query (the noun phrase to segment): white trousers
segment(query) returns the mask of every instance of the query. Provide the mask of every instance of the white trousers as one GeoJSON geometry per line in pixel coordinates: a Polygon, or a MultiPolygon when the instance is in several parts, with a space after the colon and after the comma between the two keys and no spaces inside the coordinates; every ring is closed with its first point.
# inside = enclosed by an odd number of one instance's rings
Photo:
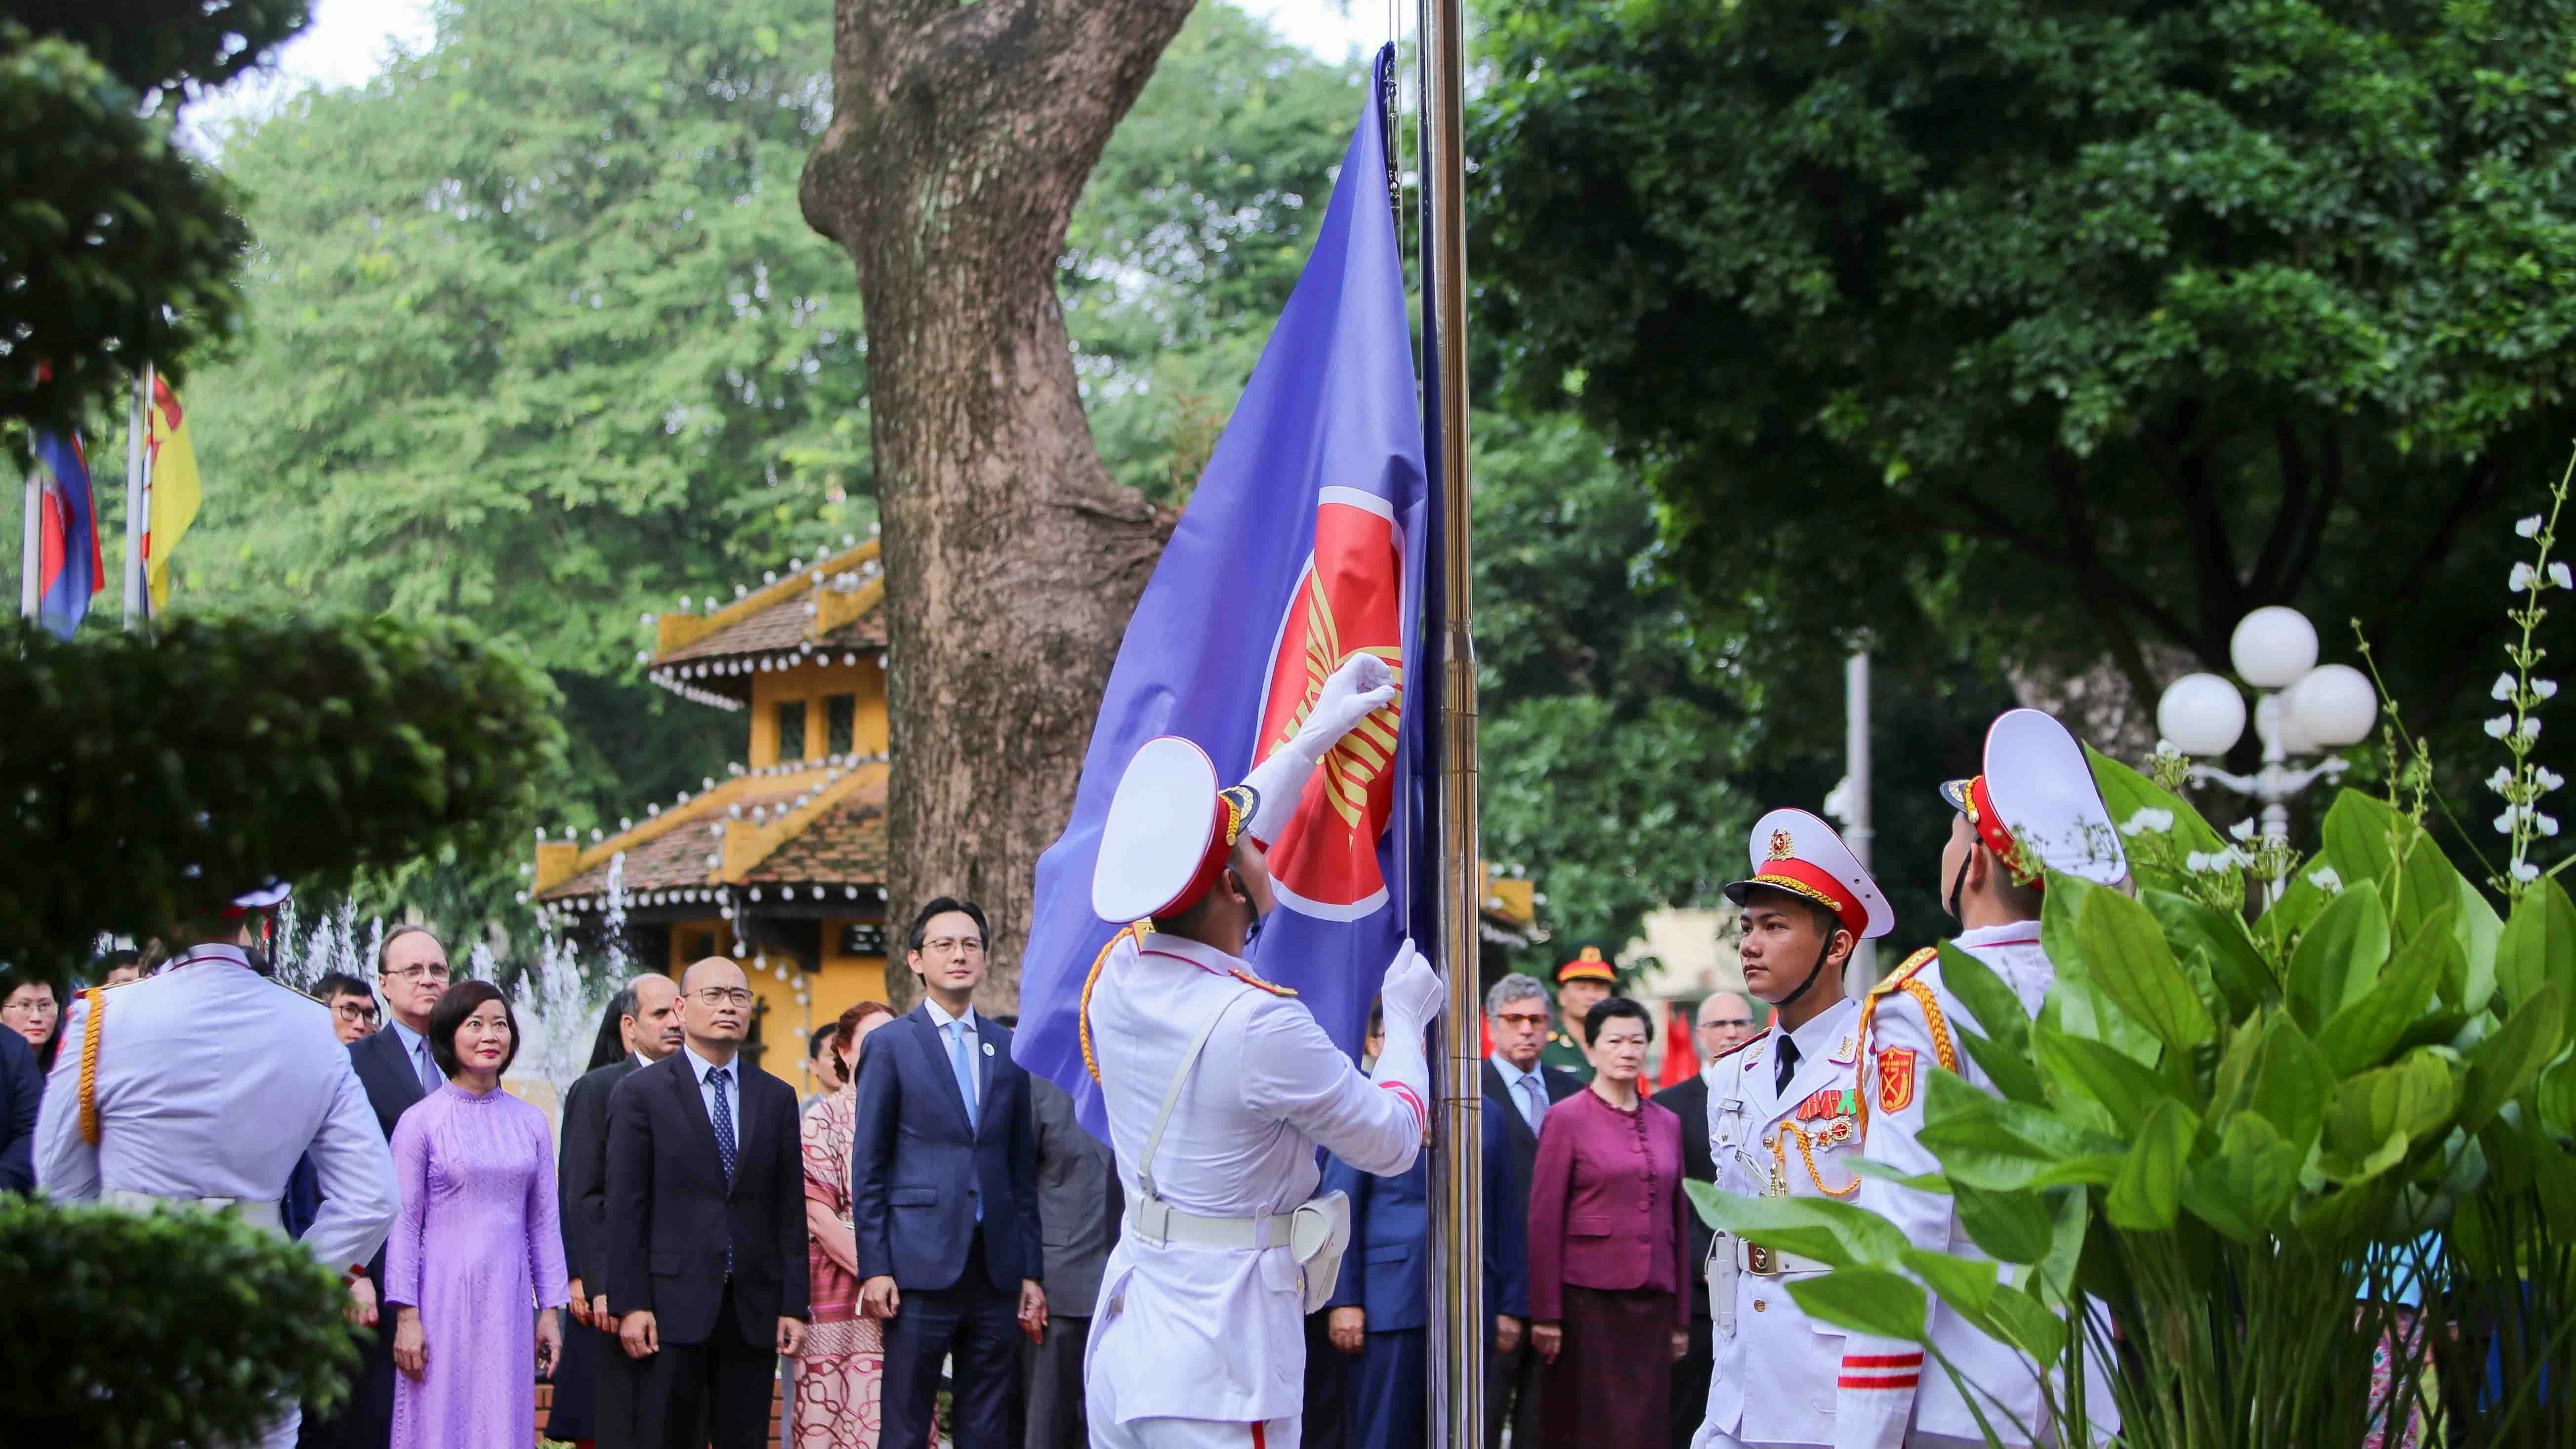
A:
{"type": "MultiPolygon", "coordinates": [[[[1692,1442],[1692,1449],[1815,1449],[1804,1441],[1746,1441],[1727,1431],[1715,1427],[1704,1419],[1692,1442]]],[[[1815,1441],[1815,1446],[1830,1449],[1830,1436],[1831,1426],[1829,1422],[1823,1426],[1828,1436],[1825,1440],[1815,1441]]]]}
{"type": "Polygon", "coordinates": [[[1301,1415],[1256,1422],[1204,1420],[1169,1417],[1146,1417],[1120,1423],[1114,1395],[1101,1380],[1087,1383],[1086,1415],[1093,1449],[1299,1449],[1302,1420],[1301,1415]]]}
{"type": "Polygon", "coordinates": [[[259,1442],[259,1449],[294,1449],[299,1435],[301,1418],[301,1406],[290,1407],[281,1420],[274,1422],[262,1435],[259,1442]]]}

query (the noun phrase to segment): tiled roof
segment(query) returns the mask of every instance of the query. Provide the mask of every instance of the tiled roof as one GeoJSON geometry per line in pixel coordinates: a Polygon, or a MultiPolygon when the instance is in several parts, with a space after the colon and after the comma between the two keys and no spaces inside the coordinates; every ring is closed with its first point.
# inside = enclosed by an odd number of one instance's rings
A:
{"type": "Polygon", "coordinates": [[[887,855],[886,785],[881,781],[860,790],[823,813],[796,836],[782,843],[746,875],[748,882],[871,884],[884,881],[887,855]]]}
{"type": "MultiPolygon", "coordinates": [[[[702,818],[681,818],[674,815],[668,828],[625,848],[622,884],[627,892],[707,885],[714,870],[707,858],[721,851],[721,838],[709,828],[713,822],[702,818]]],[[[539,900],[549,901],[603,894],[607,889],[610,861],[600,861],[537,895],[539,900]]],[[[802,791],[795,785],[782,782],[779,788],[740,795],[736,801],[746,813],[755,807],[778,808],[790,805],[802,791]]]]}
{"type": "MultiPolygon", "coordinates": [[[[704,638],[672,651],[654,662],[658,666],[700,660],[796,650],[806,643],[812,618],[809,598],[798,597],[784,600],[716,630],[704,638]]],[[[886,638],[881,610],[835,629],[812,644],[818,654],[852,649],[871,650],[882,649],[886,638]]]]}

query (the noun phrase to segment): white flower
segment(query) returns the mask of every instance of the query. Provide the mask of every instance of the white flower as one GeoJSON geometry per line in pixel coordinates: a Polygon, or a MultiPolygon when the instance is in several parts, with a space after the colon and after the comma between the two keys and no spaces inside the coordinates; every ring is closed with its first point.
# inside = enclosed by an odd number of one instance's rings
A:
{"type": "Polygon", "coordinates": [[[2485,721],[2484,728],[2491,738],[2502,740],[2512,730],[2513,723],[2511,715],[2502,715],[2485,721]]]}
{"type": "Polygon", "coordinates": [[[2123,834],[2134,836],[2144,833],[2165,833],[2171,830],[2175,819],[2171,811],[2149,807],[2139,807],[2120,828],[2123,834]]]}
{"type": "Polygon", "coordinates": [[[2564,561],[2551,563],[2548,568],[2548,576],[2552,584],[2560,588],[2576,587],[2576,575],[2572,575],[2569,565],[2564,561]]]}
{"type": "Polygon", "coordinates": [[[2498,701],[2510,701],[2516,697],[2517,685],[2513,676],[2507,673],[2499,675],[2491,690],[2491,697],[2498,701]]]}
{"type": "Polygon", "coordinates": [[[2343,889],[2343,883],[2339,875],[2331,866],[2321,866],[2306,877],[2309,882],[2328,894],[2337,894],[2343,889]]]}
{"type": "Polygon", "coordinates": [[[2493,828],[2500,834],[2511,835],[2521,813],[2521,806],[2508,806],[2508,808],[2493,821],[2493,828]]]}
{"type": "Polygon", "coordinates": [[[2237,822],[2230,829],[2230,834],[2238,841],[2251,842],[2255,837],[2256,826],[2254,820],[2248,819],[2237,822]]]}
{"type": "Polygon", "coordinates": [[[2186,859],[2186,869],[2194,873],[2216,873],[2239,868],[2250,863],[2251,857],[2238,849],[2231,848],[2215,853],[2191,852],[2186,859]]]}
{"type": "Polygon", "coordinates": [[[2499,793],[2510,793],[2515,777],[2510,767],[2499,765],[2485,782],[2489,788],[2499,793]]]}
{"type": "Polygon", "coordinates": [[[2534,577],[2534,572],[2530,564],[2525,562],[2518,562],[2513,565],[2509,576],[2508,591],[2514,593],[2523,592],[2530,588],[2534,577]]]}
{"type": "Polygon", "coordinates": [[[2512,877],[2517,881],[2527,883],[2537,880],[2541,873],[2537,866],[2526,861],[2515,861],[2511,867],[2512,877]]]}
{"type": "Polygon", "coordinates": [[[2536,739],[2541,730],[2541,720],[2535,715],[2527,715],[2522,719],[2518,733],[2520,737],[2526,740],[2536,739]]]}
{"type": "Polygon", "coordinates": [[[2527,539],[2536,537],[2543,523],[2543,518],[2539,515],[2531,515],[2517,521],[2515,531],[2519,536],[2527,539]]]}
{"type": "Polygon", "coordinates": [[[2535,776],[2541,792],[2545,793],[2557,790],[2565,783],[2564,778],[2546,767],[2536,767],[2535,776]]]}
{"type": "Polygon", "coordinates": [[[2558,685],[2556,681],[2548,679],[2533,679],[2530,684],[2531,691],[2538,698],[2544,700],[2552,698],[2558,691],[2558,685]]]}
{"type": "Polygon", "coordinates": [[[2559,822],[2550,815],[2535,812],[2532,819],[2542,835],[2553,837],[2559,833],[2559,822]]]}

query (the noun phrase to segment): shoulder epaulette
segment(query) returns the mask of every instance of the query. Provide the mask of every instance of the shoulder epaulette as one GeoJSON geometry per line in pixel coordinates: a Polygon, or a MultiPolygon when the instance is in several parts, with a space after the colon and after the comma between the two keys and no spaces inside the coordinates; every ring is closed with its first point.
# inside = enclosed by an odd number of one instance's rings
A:
{"type": "Polygon", "coordinates": [[[1937,947],[1925,947],[1913,953],[1870,991],[1863,1003],[1857,1030],[1862,1049],[1855,1067],[1855,1089],[1860,1106],[1859,1124],[1865,1136],[1867,1124],[1868,1096],[1865,1077],[1871,1068],[1870,1030],[1875,1009],[1881,999],[1900,991],[1913,998],[1923,1013],[1939,1067],[1956,1072],[1958,1055],[1936,992],[1930,984],[1919,979],[1923,971],[1938,959],[1937,947]]]}
{"type": "Polygon", "coordinates": [[[1229,972],[1233,977],[1251,986],[1275,996],[1283,998],[1296,998],[1299,994],[1296,990],[1264,979],[1244,969],[1234,968],[1229,972]]]}
{"type": "Polygon", "coordinates": [[[1763,1032],[1759,1032],[1715,1055],[1710,1060],[1712,1065],[1728,1058],[1750,1047],[1768,1035],[1768,1028],[1763,1032]]]}

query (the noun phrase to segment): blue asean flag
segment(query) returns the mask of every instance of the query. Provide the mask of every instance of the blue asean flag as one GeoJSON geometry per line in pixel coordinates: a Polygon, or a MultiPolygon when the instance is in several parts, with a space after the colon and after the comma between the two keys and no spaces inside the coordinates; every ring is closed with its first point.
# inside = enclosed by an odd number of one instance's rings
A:
{"type": "Polygon", "coordinates": [[[1396,667],[1402,694],[1326,757],[1267,857],[1280,899],[1250,952],[1256,971],[1295,990],[1339,1046],[1356,1053],[1377,988],[1411,918],[1410,860],[1424,731],[1411,705],[1427,676],[1419,623],[1430,506],[1402,263],[1387,186],[1383,84],[1393,53],[1386,48],[1307,265],[1138,605],[1105,692],[1069,825],[1039,861],[1015,1052],[1021,1064],[1070,1090],[1088,1127],[1106,1137],[1105,1120],[1081,1053],[1078,1016],[1086,978],[1119,927],[1092,914],[1091,886],[1101,827],[1126,764],[1147,740],[1170,733],[1194,740],[1232,782],[1293,734],[1332,670],[1357,652],[1376,652],[1396,667]]]}
{"type": "Polygon", "coordinates": [[[90,477],[77,437],[40,432],[34,436],[34,451],[46,475],[42,485],[38,576],[40,585],[39,616],[44,626],[66,641],[73,636],[88,609],[92,596],[105,586],[90,477]]]}

